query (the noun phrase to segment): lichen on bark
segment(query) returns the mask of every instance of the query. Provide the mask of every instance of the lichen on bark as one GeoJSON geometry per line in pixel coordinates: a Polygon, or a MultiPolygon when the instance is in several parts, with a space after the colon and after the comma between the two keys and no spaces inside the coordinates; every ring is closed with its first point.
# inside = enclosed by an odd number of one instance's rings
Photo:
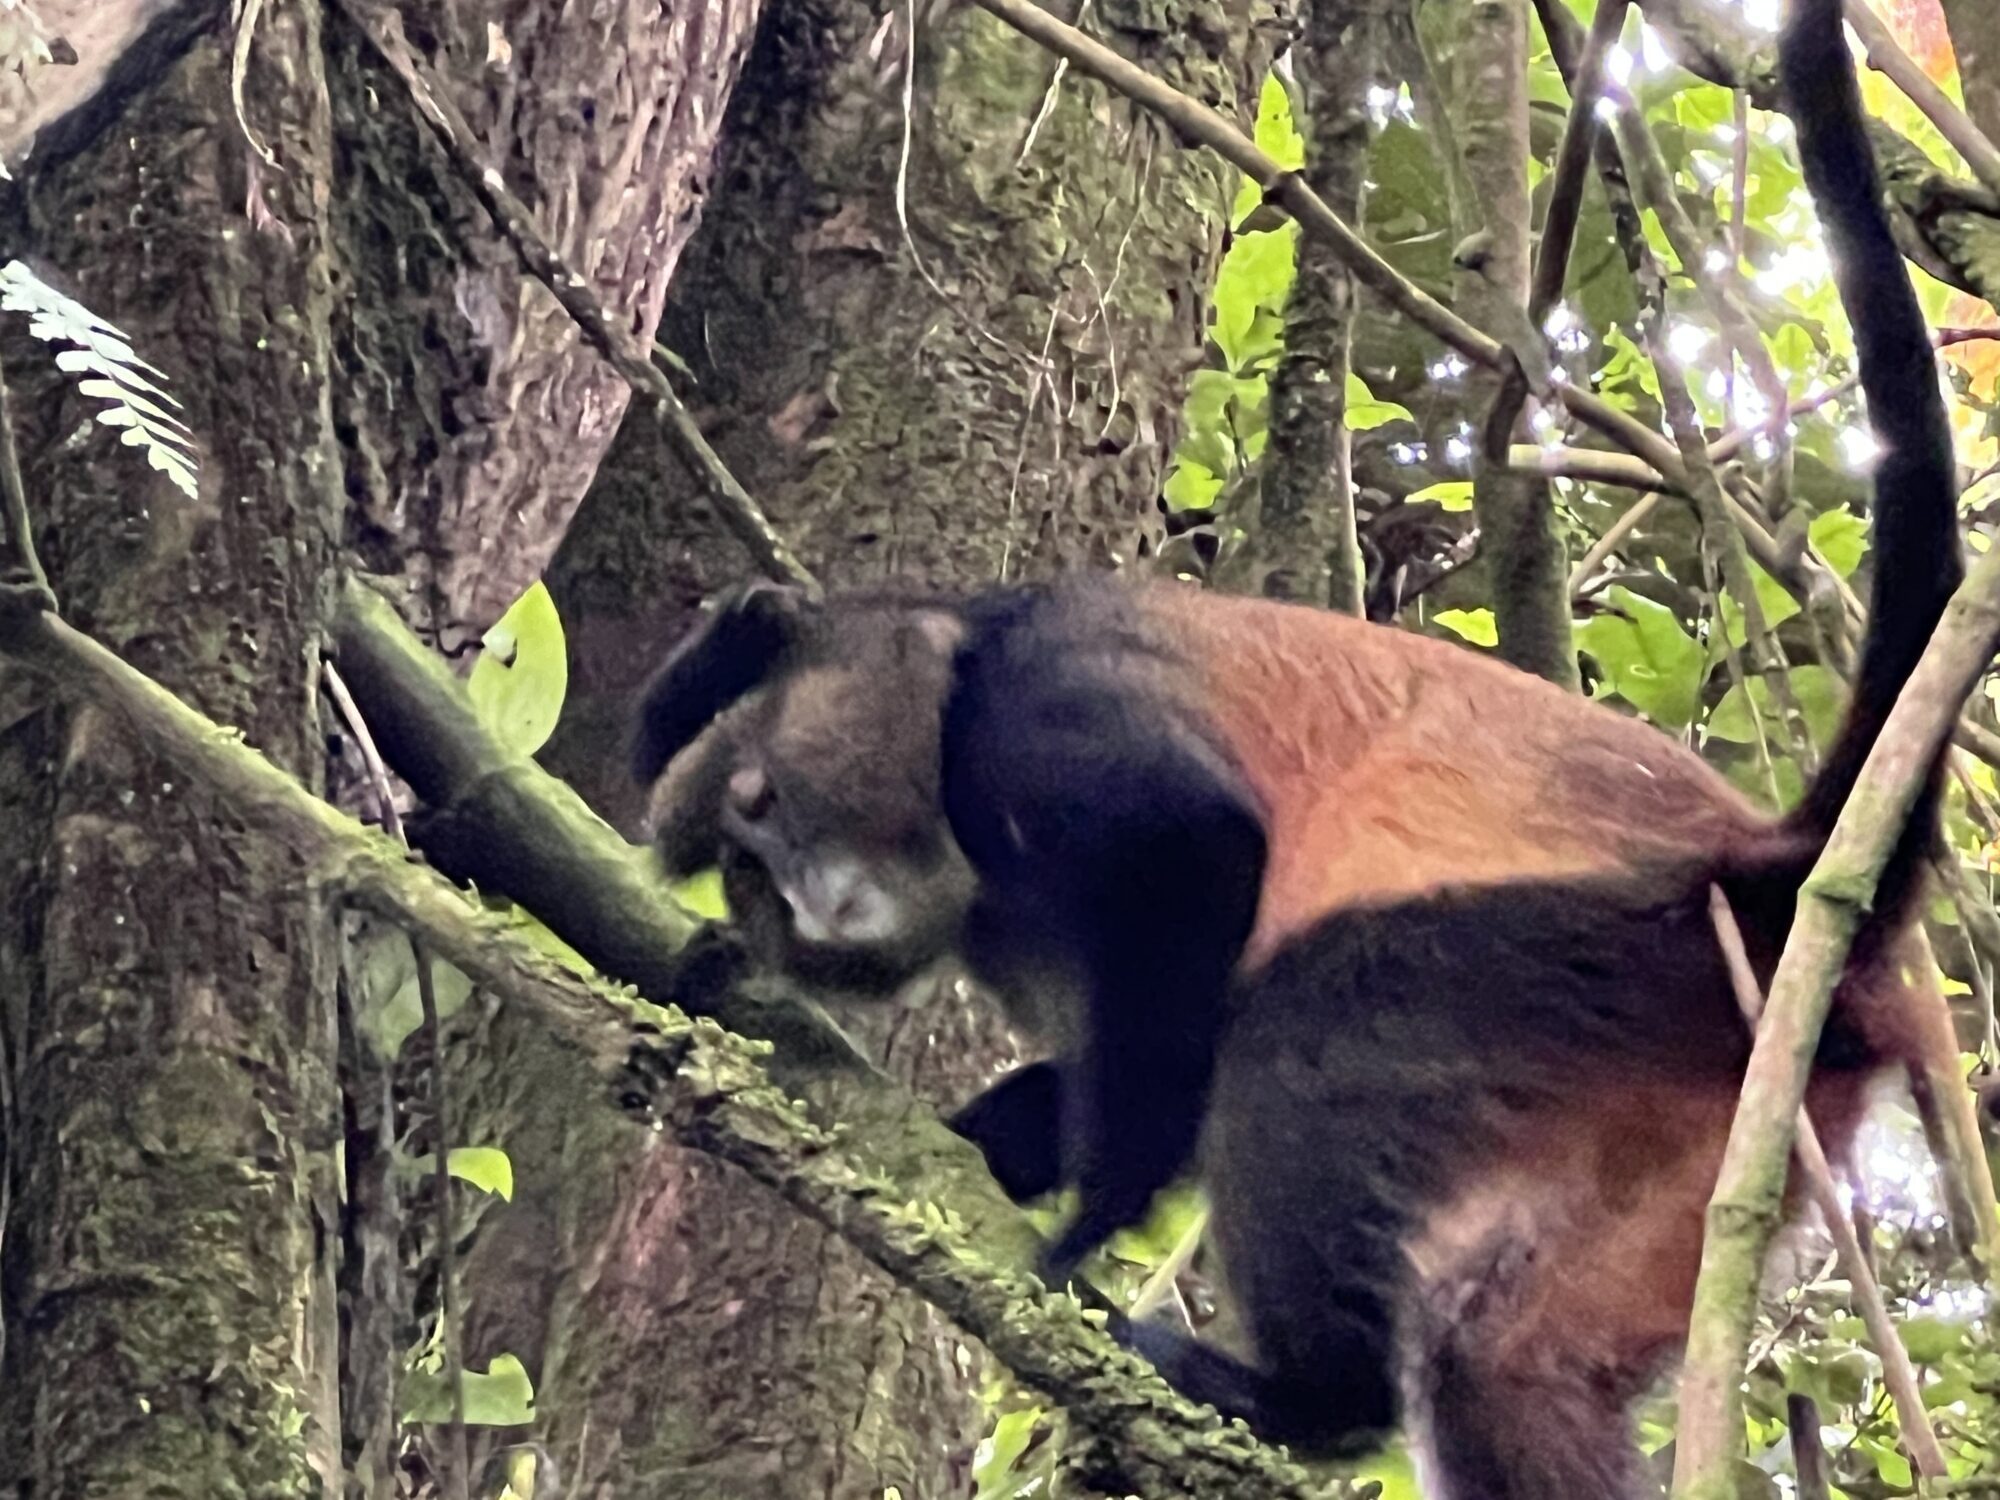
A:
{"type": "MultiPolygon", "coordinates": [[[[247,836],[237,810],[151,755],[102,710],[64,708],[22,673],[0,680],[0,1004],[14,1111],[6,1144],[5,1367],[0,1374],[0,1490],[45,1495],[331,1495],[340,1482],[332,1250],[339,1215],[331,922],[286,853],[247,836]]],[[[324,206],[331,152],[317,3],[267,10],[245,79],[245,111],[284,164],[275,172],[258,162],[231,110],[228,35],[204,37],[95,144],[37,174],[15,201],[8,236],[160,367],[203,447],[200,494],[189,499],[134,460],[39,346],[13,339],[7,361],[41,547],[67,614],[304,777],[315,778],[323,751],[311,690],[342,496],[328,411],[330,274],[324,206]]]]}

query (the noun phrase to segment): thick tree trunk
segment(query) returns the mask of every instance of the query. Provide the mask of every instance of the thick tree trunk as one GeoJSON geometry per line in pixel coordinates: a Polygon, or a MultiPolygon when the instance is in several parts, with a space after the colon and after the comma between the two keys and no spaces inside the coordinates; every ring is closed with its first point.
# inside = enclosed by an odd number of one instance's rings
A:
{"type": "MultiPolygon", "coordinates": [[[[345,442],[352,536],[375,571],[408,578],[416,598],[413,618],[451,651],[478,637],[547,564],[619,423],[629,390],[581,339],[548,290],[526,276],[417,119],[407,93],[343,16],[331,27],[329,67],[340,150],[336,222],[348,287],[337,332],[341,374],[334,393],[345,442]]],[[[535,0],[405,0],[397,8],[414,47],[443,82],[484,146],[486,160],[535,213],[555,248],[642,342],[651,339],[677,258],[700,213],[717,133],[761,0],[611,0],[583,7],[535,0]]]]}
{"type": "MultiPolygon", "coordinates": [[[[726,125],[725,170],[673,287],[662,337],[695,368],[689,393],[720,450],[823,579],[964,584],[1139,554],[1152,540],[1185,374],[1198,356],[1230,182],[1214,163],[1190,154],[975,11],[920,21],[903,208],[895,192],[905,144],[906,9],[842,0],[787,0],[768,17],[726,125]]],[[[642,1162],[619,1161],[593,1141],[589,1123],[538,1116],[502,1079],[543,1079],[550,1064],[538,1038],[496,1036],[494,1099],[524,1190],[490,1219],[468,1265],[479,1353],[510,1347],[539,1368],[546,1436],[569,1484],[587,1488],[618,1477],[621,1497],[961,1495],[980,1426],[976,1351],[849,1254],[728,1171],[663,1146],[642,1162]],[[550,1267],[587,1269],[568,1286],[550,1267]]],[[[639,819],[621,748],[633,690],[698,598],[749,570],[641,412],[632,412],[549,576],[571,640],[572,677],[562,726],[544,757],[623,827],[639,819]]],[[[1010,1054],[996,1019],[947,975],[853,1022],[872,1052],[934,1102],[965,1098],[1010,1054]]],[[[1140,16],[1121,7],[1093,11],[1113,39],[1229,109],[1245,96],[1257,37],[1244,20],[1191,4],[1140,16]]],[[[813,1101],[837,1119],[841,1099],[813,1101]]]]}
{"type": "MultiPolygon", "coordinates": [[[[331,1494],[338,1488],[339,1442],[332,1246],[337,1243],[340,1113],[334,1078],[333,928],[286,854],[244,834],[231,808],[140,751],[106,715],[57,709],[39,682],[0,667],[0,1001],[5,1069],[4,1365],[0,1381],[0,1491],[38,1496],[331,1494]]],[[[340,523],[339,465],[328,412],[330,275],[325,214],[332,153],[316,0],[265,8],[248,70],[244,110],[283,168],[259,164],[230,108],[230,37],[207,36],[95,146],[31,183],[10,224],[11,242],[127,333],[164,374],[204,449],[199,498],[186,499],[104,428],[44,347],[9,339],[31,504],[67,615],[292,770],[312,779],[323,754],[313,692],[326,582],[340,523]]]]}

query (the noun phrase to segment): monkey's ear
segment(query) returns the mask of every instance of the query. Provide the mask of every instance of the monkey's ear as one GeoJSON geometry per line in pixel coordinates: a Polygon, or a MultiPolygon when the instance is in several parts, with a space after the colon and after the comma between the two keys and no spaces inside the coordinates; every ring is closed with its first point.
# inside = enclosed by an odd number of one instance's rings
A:
{"type": "Polygon", "coordinates": [[[632,750],[632,772],[640,783],[651,783],[679,751],[698,737],[713,719],[759,685],[779,666],[801,635],[812,604],[802,590],[760,581],[734,589],[719,600],[708,619],[694,628],[670,654],[642,696],[632,750]]]}

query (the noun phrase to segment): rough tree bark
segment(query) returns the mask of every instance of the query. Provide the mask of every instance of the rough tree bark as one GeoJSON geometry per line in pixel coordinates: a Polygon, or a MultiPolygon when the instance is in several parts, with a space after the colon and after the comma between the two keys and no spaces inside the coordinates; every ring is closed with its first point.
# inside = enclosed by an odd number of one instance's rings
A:
{"type": "MultiPolygon", "coordinates": [[[[1300,236],[1296,277],[1285,307],[1285,350],[1271,379],[1269,444],[1260,483],[1261,501],[1254,542],[1265,569],[1261,590],[1266,596],[1323,605],[1354,615],[1363,614],[1365,578],[1355,519],[1351,435],[1344,425],[1355,303],[1355,280],[1321,238],[1300,236]]],[[[1369,145],[1368,94],[1381,65],[1387,15],[1382,0],[1306,0],[1303,44],[1294,54],[1294,70],[1306,93],[1306,180],[1348,222],[1360,225],[1369,145]]]]}
{"type": "MultiPolygon", "coordinates": [[[[689,393],[714,442],[819,575],[834,584],[893,577],[948,586],[1139,554],[1151,541],[1185,373],[1196,360],[1230,179],[1088,85],[1054,78],[1049,59],[971,10],[920,25],[904,211],[897,207],[908,11],[846,0],[787,0],[768,17],[726,125],[725,169],[673,286],[662,336],[696,371],[689,393]]],[[[618,1162],[595,1144],[589,1122],[536,1118],[528,1097],[549,1064],[537,1038],[504,1035],[488,1098],[524,1183],[515,1204],[490,1218],[468,1263],[479,1350],[514,1349],[540,1371],[546,1438],[569,1483],[589,1487],[619,1473],[622,1496],[939,1496],[962,1492],[978,1427],[976,1350],[845,1252],[727,1171],[663,1145],[646,1160],[618,1162]],[[587,1269],[568,1286],[549,1267],[587,1269]]],[[[633,689],[698,599],[748,569],[660,442],[648,413],[628,419],[549,575],[571,639],[572,677],[562,725],[544,758],[625,828],[639,819],[619,747],[633,689]]],[[[944,974],[853,1023],[876,1056],[934,1101],[964,1098],[1010,1053],[992,1016],[944,974]]],[[[1203,4],[1097,13],[1112,37],[1227,108],[1248,96],[1260,31],[1203,4]]]]}
{"type": "MultiPolygon", "coordinates": [[[[408,578],[416,599],[412,617],[452,653],[478,637],[547,564],[619,423],[629,392],[580,337],[546,289],[527,278],[418,121],[405,92],[343,14],[330,27],[329,71],[340,156],[335,216],[347,287],[337,331],[341,376],[335,391],[353,507],[349,533],[376,572],[408,578]]],[[[707,186],[714,141],[762,0],[611,0],[583,7],[538,0],[401,0],[402,26],[485,145],[486,159],[536,214],[556,249],[643,341],[651,338],[680,251],[695,224],[707,186]]]]}
{"type": "MultiPolygon", "coordinates": [[[[59,710],[21,673],[0,675],[0,1033],[5,1081],[4,1365],[0,1374],[0,1490],[37,1496],[334,1494],[340,1473],[332,1246],[337,1243],[340,1113],[334,1077],[333,932],[327,913],[284,854],[242,834],[232,809],[202,788],[183,785],[100,712],[59,710]]],[[[267,8],[246,78],[245,111],[283,166],[264,169],[231,115],[229,36],[203,38],[90,149],[21,186],[5,221],[10,252],[29,256],[124,330],[169,380],[205,450],[199,498],[187,499],[116,442],[43,347],[8,341],[29,489],[50,570],[70,617],[297,773],[313,779],[322,755],[313,692],[329,565],[340,527],[339,465],[328,408],[331,282],[325,206],[332,159],[317,2],[267,8]]]]}

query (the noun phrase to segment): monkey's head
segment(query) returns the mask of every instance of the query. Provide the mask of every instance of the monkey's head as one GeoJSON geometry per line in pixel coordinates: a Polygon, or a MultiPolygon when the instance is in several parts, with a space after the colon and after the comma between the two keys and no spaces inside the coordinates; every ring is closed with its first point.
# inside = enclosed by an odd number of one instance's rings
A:
{"type": "Polygon", "coordinates": [[[821,604],[794,590],[758,583],[732,593],[674,649],[642,698],[633,762],[636,777],[655,786],[653,813],[665,867],[676,877],[718,864],[733,917],[759,956],[809,980],[870,992],[886,991],[955,946],[976,882],[941,813],[939,782],[941,718],[962,625],[949,607],[861,597],[821,604]]]}

